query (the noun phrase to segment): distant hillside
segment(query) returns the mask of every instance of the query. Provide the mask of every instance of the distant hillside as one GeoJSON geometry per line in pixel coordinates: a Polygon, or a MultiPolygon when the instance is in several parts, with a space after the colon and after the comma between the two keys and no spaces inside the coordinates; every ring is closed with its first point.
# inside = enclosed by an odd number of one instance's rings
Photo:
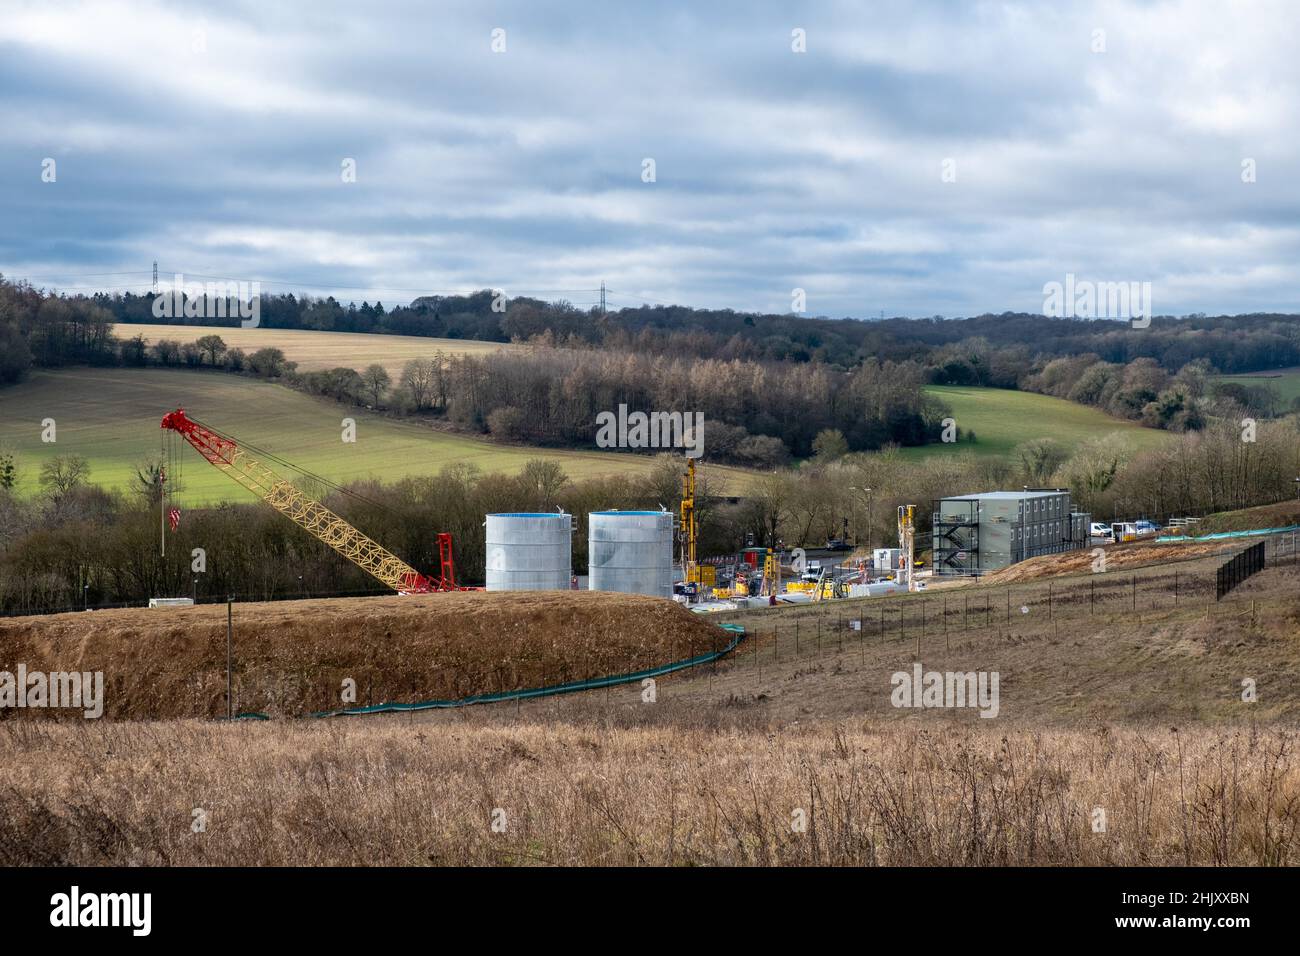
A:
{"type": "MultiPolygon", "coordinates": [[[[0,442],[17,451],[20,467],[19,494],[34,493],[41,463],[57,455],[80,455],[90,460],[90,482],[113,488],[129,488],[136,467],[160,450],[163,433],[158,425],[164,413],[181,405],[196,418],[338,483],[373,477],[389,482],[408,475],[433,475],[448,464],[474,464],[486,472],[517,472],[528,459],[540,458],[558,462],[572,478],[645,472],[654,462],[650,456],[602,452],[544,450],[494,443],[435,430],[413,422],[397,421],[272,384],[218,372],[152,369],[72,369],[34,374],[28,382],[4,390],[4,415],[0,420],[0,442]],[[48,416],[57,422],[57,443],[42,443],[39,423],[48,416]],[[357,421],[357,443],[341,442],[341,420],[345,415],[357,421]]],[[[182,499],[191,504],[253,500],[251,494],[185,447],[182,499]]],[[[710,472],[722,486],[747,474],[741,470],[710,466],[710,472]]]]}
{"type": "Polygon", "coordinates": [[[975,440],[902,449],[907,457],[921,458],[956,451],[966,451],[989,456],[1009,455],[1018,444],[1035,439],[1052,439],[1072,451],[1079,443],[1103,437],[1112,437],[1129,449],[1138,450],[1154,447],[1174,439],[1171,433],[1110,416],[1100,410],[1049,396],[1003,389],[926,386],[926,393],[939,398],[951,408],[953,418],[962,432],[974,432],[975,440]]]}

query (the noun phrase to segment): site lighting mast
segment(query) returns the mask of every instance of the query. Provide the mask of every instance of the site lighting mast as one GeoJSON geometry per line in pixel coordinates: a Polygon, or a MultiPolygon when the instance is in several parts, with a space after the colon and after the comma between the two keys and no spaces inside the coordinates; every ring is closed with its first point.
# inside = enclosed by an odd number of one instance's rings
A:
{"type": "Polygon", "coordinates": [[[914,559],[914,505],[898,506],[898,532],[900,552],[900,565],[899,574],[904,577],[908,591],[916,591],[916,582],[913,563],[914,559]]]}

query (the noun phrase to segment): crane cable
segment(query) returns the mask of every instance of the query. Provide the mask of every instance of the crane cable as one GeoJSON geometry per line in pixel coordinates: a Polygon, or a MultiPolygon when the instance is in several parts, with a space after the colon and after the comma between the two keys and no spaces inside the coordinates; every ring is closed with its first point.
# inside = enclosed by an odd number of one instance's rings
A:
{"type": "Polygon", "coordinates": [[[238,439],[190,415],[190,420],[221,438],[285,468],[308,479],[319,483],[327,488],[377,508],[395,517],[402,517],[399,513],[391,507],[336,483],[331,480],[292,463],[244,439],[238,439]]]}

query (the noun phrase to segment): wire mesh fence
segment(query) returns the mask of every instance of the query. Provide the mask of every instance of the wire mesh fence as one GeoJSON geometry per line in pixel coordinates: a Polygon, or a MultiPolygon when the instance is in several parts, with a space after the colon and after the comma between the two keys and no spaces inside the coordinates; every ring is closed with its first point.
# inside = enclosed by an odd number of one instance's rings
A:
{"type": "MultiPolygon", "coordinates": [[[[1015,635],[1092,619],[1100,626],[1109,621],[1139,621],[1145,616],[1192,607],[1205,611],[1220,600],[1217,569],[1150,566],[1130,571],[1101,571],[1086,579],[1074,578],[1062,581],[1043,579],[997,585],[988,584],[942,592],[791,606],[773,613],[769,622],[764,611],[719,615],[719,620],[743,622],[750,630],[750,638],[740,650],[739,659],[769,664],[816,658],[846,646],[913,641],[917,649],[949,646],[966,636],[973,641],[989,634],[1015,635]]],[[[1288,534],[1267,539],[1251,547],[1261,567],[1300,567],[1300,535],[1288,534]]]]}

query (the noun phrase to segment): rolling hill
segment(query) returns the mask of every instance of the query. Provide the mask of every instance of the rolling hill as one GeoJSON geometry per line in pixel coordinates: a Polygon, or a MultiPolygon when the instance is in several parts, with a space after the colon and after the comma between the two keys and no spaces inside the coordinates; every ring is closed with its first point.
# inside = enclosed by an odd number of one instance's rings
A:
{"type": "MultiPolygon", "coordinates": [[[[1006,455],[1020,442],[1035,438],[1052,438],[1071,448],[1084,441],[1104,435],[1119,434],[1132,449],[1151,448],[1169,439],[1168,433],[1150,429],[1062,399],[1026,392],[975,387],[927,386],[928,393],[947,402],[960,429],[976,433],[976,443],[939,444],[903,449],[906,456],[918,458],[969,450],[981,455],[1006,455]]],[[[127,324],[114,326],[116,336],[142,334],[149,343],[165,337],[183,342],[211,333],[219,334],[229,346],[251,351],[264,347],[280,348],[303,372],[341,366],[361,370],[371,363],[381,363],[396,382],[404,363],[411,358],[430,356],[439,351],[455,354],[482,354],[502,348],[519,348],[524,346],[475,341],[339,332],[269,329],[215,328],[191,326],[127,324]]]]}
{"type": "MultiPolygon", "coordinates": [[[[568,451],[510,446],[436,430],[414,422],[394,420],[251,378],[217,372],[169,369],[76,369],[35,372],[28,381],[0,392],[0,442],[16,450],[20,464],[19,494],[34,492],[41,463],[57,454],[78,454],[90,460],[92,482],[106,487],[127,488],[138,465],[161,448],[161,415],[178,406],[217,429],[272,451],[275,455],[338,483],[370,477],[392,480],[410,475],[435,473],[450,463],[474,464],[486,472],[515,472],[529,459],[542,458],[559,462],[572,478],[643,472],[653,460],[648,456],[603,452],[568,451]],[[357,420],[357,442],[349,445],[341,441],[341,421],[345,416],[357,420]],[[41,443],[41,422],[47,417],[56,420],[57,443],[41,443]]],[[[251,495],[185,447],[182,500],[191,505],[228,500],[249,500],[251,495]]],[[[743,470],[710,465],[710,474],[724,486],[745,478],[743,470]]]]}
{"type": "Polygon", "coordinates": [[[938,444],[902,449],[903,455],[920,458],[957,450],[992,456],[1010,454],[1017,444],[1033,439],[1050,438],[1071,449],[1085,441],[1105,436],[1114,436],[1132,450],[1152,448],[1172,439],[1171,434],[1111,416],[1097,409],[1049,396],[1020,391],[975,387],[927,386],[925,391],[948,404],[959,429],[975,433],[975,442],[960,441],[952,445],[938,444]]]}
{"type": "Polygon", "coordinates": [[[1300,368],[1290,368],[1236,375],[1216,376],[1214,382],[1235,383],[1247,386],[1268,386],[1276,391],[1285,406],[1300,397],[1300,368]]]}
{"type": "MultiPolygon", "coordinates": [[[[372,477],[386,480],[434,472],[451,463],[472,463],[487,472],[513,472],[533,457],[558,461],[573,478],[638,473],[648,468],[650,457],[605,452],[530,448],[497,443],[370,413],[248,377],[191,369],[76,369],[36,372],[26,383],[4,390],[0,440],[20,455],[19,493],[34,493],[40,463],[55,454],[80,454],[91,461],[91,481],[109,487],[128,488],[136,467],[161,448],[160,417],[168,410],[182,405],[195,417],[338,483],[372,477]],[[345,445],[340,439],[342,418],[353,417],[358,423],[358,443],[345,445]],[[59,441],[52,446],[40,442],[41,420],[55,418],[59,441]]],[[[962,452],[991,456],[1009,455],[1017,444],[1033,438],[1051,438],[1071,448],[1099,436],[1113,436],[1135,450],[1155,446],[1172,436],[1064,400],[1030,393],[986,388],[929,386],[926,391],[947,403],[960,429],[974,432],[977,440],[902,449],[904,456],[916,459],[962,452]]],[[[504,346],[493,343],[348,333],[155,325],[116,326],[119,335],[141,333],[151,342],[164,337],[185,341],[216,331],[229,345],[249,349],[278,347],[303,370],[382,363],[396,379],[405,360],[440,350],[480,353],[504,346]]],[[[247,492],[191,455],[186,458],[184,501],[190,504],[247,499],[247,492]]],[[[742,469],[711,465],[710,470],[725,489],[736,494],[752,474],[742,469]]]]}

